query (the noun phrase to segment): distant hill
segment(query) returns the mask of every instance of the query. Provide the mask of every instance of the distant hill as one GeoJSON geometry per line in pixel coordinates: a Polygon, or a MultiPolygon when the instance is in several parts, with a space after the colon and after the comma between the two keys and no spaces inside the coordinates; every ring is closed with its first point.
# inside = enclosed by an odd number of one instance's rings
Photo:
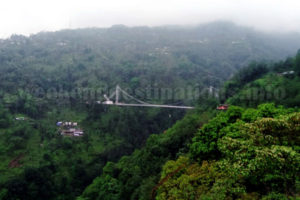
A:
{"type": "Polygon", "coordinates": [[[104,87],[111,88],[118,84],[124,87],[135,88],[158,87],[170,87],[175,88],[193,85],[201,88],[211,86],[218,87],[236,71],[254,60],[259,61],[275,61],[291,55],[300,47],[300,34],[269,34],[255,31],[249,28],[241,27],[228,22],[217,22],[193,27],[176,26],[148,27],[128,27],[121,25],[117,25],[110,28],[95,28],[71,30],[64,30],[56,32],[44,32],[28,37],[13,35],[9,39],[0,41],[0,82],[2,94],[7,92],[12,93],[18,89],[28,89],[41,88],[45,90],[52,88],[62,88],[67,91],[76,88],[95,88],[104,87]]]}

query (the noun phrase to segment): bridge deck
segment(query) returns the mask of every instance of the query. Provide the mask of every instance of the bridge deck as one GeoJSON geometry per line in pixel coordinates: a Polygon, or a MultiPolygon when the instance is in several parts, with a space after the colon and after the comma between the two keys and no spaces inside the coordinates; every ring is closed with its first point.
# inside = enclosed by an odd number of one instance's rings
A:
{"type": "Polygon", "coordinates": [[[123,106],[141,107],[151,107],[166,108],[171,108],[186,109],[193,109],[196,107],[184,106],[180,106],[166,105],[150,104],[132,104],[120,103],[116,103],[114,104],[106,104],[108,105],[123,106]]]}

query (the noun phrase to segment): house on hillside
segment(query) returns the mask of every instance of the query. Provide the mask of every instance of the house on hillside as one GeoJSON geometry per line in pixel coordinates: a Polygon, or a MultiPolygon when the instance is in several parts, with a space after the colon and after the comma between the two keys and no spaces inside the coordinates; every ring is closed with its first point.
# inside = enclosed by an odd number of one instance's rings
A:
{"type": "Polygon", "coordinates": [[[218,110],[227,110],[229,106],[226,104],[222,104],[218,106],[217,109],[218,110]]]}
{"type": "Polygon", "coordinates": [[[24,117],[16,117],[15,120],[18,121],[25,121],[27,119],[24,117]]]}
{"type": "Polygon", "coordinates": [[[284,71],[286,72],[278,73],[279,76],[292,77],[295,75],[295,71],[284,71]]]}
{"type": "Polygon", "coordinates": [[[56,125],[60,127],[60,131],[61,135],[75,137],[83,136],[84,135],[84,131],[79,127],[77,122],[57,122],[56,125]]]}
{"type": "Polygon", "coordinates": [[[296,72],[292,71],[287,71],[280,74],[284,75],[292,75],[296,72]]]}

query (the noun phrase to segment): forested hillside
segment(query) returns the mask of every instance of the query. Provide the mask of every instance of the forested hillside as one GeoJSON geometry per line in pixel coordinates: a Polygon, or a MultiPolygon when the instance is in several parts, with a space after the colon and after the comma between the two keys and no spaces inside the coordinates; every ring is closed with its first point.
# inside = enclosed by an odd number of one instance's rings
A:
{"type": "MultiPolygon", "coordinates": [[[[269,105],[262,106],[256,111],[234,107],[226,113],[218,114],[215,108],[221,101],[246,107],[254,106],[274,99],[270,98],[256,100],[238,99],[248,88],[259,83],[263,86],[272,80],[276,86],[285,87],[287,96],[274,102],[289,107],[299,106],[299,56],[275,64],[271,63],[295,54],[300,45],[300,36],[296,34],[272,34],[262,33],[226,22],[217,22],[193,27],[167,26],[153,28],[145,27],[127,27],[120,25],[105,29],[94,28],[53,32],[44,32],[27,37],[16,35],[0,42],[0,199],[108,199],[150,199],[152,195],[160,199],[178,197],[167,194],[173,183],[159,184],[170,171],[167,166],[174,160],[174,166],[181,162],[194,164],[201,168],[204,159],[210,167],[218,168],[225,159],[229,162],[223,167],[228,170],[234,162],[224,149],[219,149],[218,140],[226,136],[240,139],[251,147],[253,142],[249,135],[236,133],[236,137],[231,135],[231,130],[239,132],[237,126],[241,124],[246,127],[251,126],[263,117],[273,117],[298,132],[297,117],[297,109],[290,110],[269,105]],[[95,103],[104,100],[103,95],[110,95],[118,84],[130,94],[141,100],[152,103],[197,106],[191,111],[171,109],[118,107],[95,103]],[[57,122],[76,122],[85,133],[80,137],[71,137],[63,135],[57,122]],[[199,128],[215,116],[222,121],[215,135],[203,135],[199,128]],[[197,92],[212,88],[221,90],[225,81],[231,77],[230,81],[226,83],[220,100],[210,96],[201,96],[197,92]],[[253,117],[239,119],[250,111],[258,114],[253,117]],[[282,73],[292,70],[296,72],[286,76],[282,73]],[[260,61],[242,69],[254,60],[260,61]],[[262,114],[274,111],[274,115],[262,114]],[[223,127],[226,132],[218,134],[223,127]],[[191,96],[187,95],[186,91],[192,91],[191,96]],[[206,143],[199,145],[200,140],[206,143]],[[272,111],[264,111],[265,107],[272,111]]],[[[292,163],[285,177],[281,171],[274,175],[287,184],[294,184],[290,190],[286,190],[286,185],[270,186],[270,191],[291,196],[296,192],[295,178],[297,170],[294,158],[298,156],[297,141],[291,142],[297,135],[289,135],[288,138],[277,136],[270,138],[269,143],[257,144],[258,148],[275,151],[270,144],[278,145],[280,153],[286,150],[292,163]]],[[[255,189],[262,185],[254,185],[247,177],[238,180],[237,191],[229,194],[238,196],[254,192],[256,196],[269,195],[255,189]],[[248,186],[253,189],[248,191],[248,186]]],[[[190,198],[207,194],[210,188],[206,187],[201,194],[193,191],[201,183],[195,183],[192,188],[187,184],[193,194],[190,198]]],[[[166,181],[174,181],[174,188],[179,175],[166,181]]],[[[225,181],[236,184],[228,175],[225,181]]],[[[125,97],[121,96],[119,101],[129,101],[125,97]]],[[[227,172],[220,169],[220,176],[227,172]]],[[[273,177],[268,181],[273,184],[273,177]]],[[[215,193],[223,194],[216,189],[215,193]]],[[[271,163],[277,169],[277,164],[271,163]]]]}
{"type": "Polygon", "coordinates": [[[239,105],[249,107],[255,107],[261,103],[270,101],[280,105],[283,105],[287,107],[298,107],[300,104],[300,81],[299,77],[300,73],[300,52],[299,50],[295,57],[290,57],[282,61],[273,64],[263,63],[253,63],[239,71],[230,81],[226,82],[224,88],[222,96],[223,100],[230,104],[239,105]]]}
{"type": "Polygon", "coordinates": [[[103,94],[111,92],[117,84],[143,100],[154,102],[174,104],[185,104],[194,105],[198,96],[185,96],[184,91],[189,89],[202,91],[202,89],[212,86],[217,88],[238,70],[252,61],[275,61],[293,55],[300,45],[300,36],[296,34],[269,34],[257,32],[248,28],[240,27],[227,22],[216,22],[214,23],[192,27],[169,26],[152,28],[144,27],[131,28],[119,25],[106,29],[95,28],[41,33],[27,37],[15,35],[6,40],[0,40],[0,95],[2,103],[8,106],[11,111],[24,113],[33,118],[42,117],[54,104],[55,107],[69,105],[76,107],[87,102],[93,103],[98,100],[103,100],[103,94]],[[163,95],[161,91],[155,93],[156,90],[170,89],[171,94],[163,95]]]}
{"type": "Polygon", "coordinates": [[[300,93],[300,81],[299,77],[300,67],[300,54],[299,50],[295,57],[290,57],[283,61],[271,64],[265,63],[253,63],[241,70],[225,83],[224,88],[220,93],[220,100],[230,105],[229,110],[220,113],[197,131],[189,146],[189,152],[173,160],[166,162],[161,171],[161,178],[152,194],[155,199],[273,199],[298,199],[300,195],[299,181],[300,169],[300,153],[299,149],[300,143],[299,117],[300,93]],[[237,107],[232,105],[238,105],[243,107],[237,107]],[[262,104],[266,102],[274,103],[262,104]]]}
{"type": "Polygon", "coordinates": [[[162,135],[151,135],[147,141],[146,146],[129,156],[124,156],[116,163],[107,163],[101,176],[95,179],[91,185],[87,187],[79,199],[273,199],[290,199],[299,198],[299,179],[300,171],[299,148],[300,142],[299,133],[299,104],[298,97],[300,93],[299,65],[300,57],[299,51],[296,56],[273,64],[259,63],[253,63],[242,69],[228,81],[225,84],[219,95],[220,99],[201,99],[202,104],[195,113],[190,113],[162,135]],[[228,98],[225,102],[230,104],[227,111],[215,111],[218,101],[224,101],[224,97],[228,98]],[[272,95],[278,88],[283,93],[276,98],[272,95]],[[295,73],[284,73],[292,71],[295,73]]]}
{"type": "Polygon", "coordinates": [[[300,36],[291,34],[283,35],[274,35],[257,32],[247,28],[235,26],[234,24],[222,22],[215,23],[193,27],[161,27],[153,28],[143,27],[129,28],[121,25],[106,29],[90,29],[70,30],[48,33],[41,33],[27,37],[15,35],[6,40],[1,40],[0,46],[1,86],[2,93],[16,91],[20,89],[39,89],[60,88],[67,91],[79,88],[103,88],[108,89],[118,84],[125,87],[135,88],[158,87],[183,87],[190,83],[193,87],[197,83],[200,87],[213,85],[218,86],[238,69],[252,61],[270,60],[274,61],[293,55],[300,45],[300,36]]]}
{"type": "Polygon", "coordinates": [[[299,133],[299,127],[300,119],[299,110],[287,109],[280,107],[275,108],[274,104],[262,104],[256,109],[244,109],[232,106],[227,112],[221,113],[198,131],[192,141],[190,148],[190,154],[180,157],[174,161],[168,161],[163,167],[161,175],[161,180],[163,183],[156,192],[156,199],[271,199],[294,199],[299,198],[299,173],[300,159],[299,148],[300,142],[299,133]],[[165,179],[163,179],[174,171],[178,172],[165,179]]]}

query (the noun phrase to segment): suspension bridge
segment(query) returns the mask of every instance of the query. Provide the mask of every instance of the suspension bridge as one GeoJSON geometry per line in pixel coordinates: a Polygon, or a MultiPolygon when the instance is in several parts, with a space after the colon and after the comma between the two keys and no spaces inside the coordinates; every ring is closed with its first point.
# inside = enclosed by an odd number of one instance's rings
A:
{"type": "Polygon", "coordinates": [[[97,101],[97,104],[102,104],[116,106],[143,107],[148,107],[165,108],[184,109],[193,109],[196,107],[184,106],[166,105],[155,104],[151,104],[140,100],[127,93],[127,92],[122,89],[121,89],[117,84],[116,89],[109,97],[107,95],[103,95],[106,100],[102,102],[101,101],[97,101]],[[124,103],[120,102],[120,96],[121,94],[130,99],[138,103],[124,103]],[[115,102],[112,101],[113,98],[115,98],[115,102]]]}

